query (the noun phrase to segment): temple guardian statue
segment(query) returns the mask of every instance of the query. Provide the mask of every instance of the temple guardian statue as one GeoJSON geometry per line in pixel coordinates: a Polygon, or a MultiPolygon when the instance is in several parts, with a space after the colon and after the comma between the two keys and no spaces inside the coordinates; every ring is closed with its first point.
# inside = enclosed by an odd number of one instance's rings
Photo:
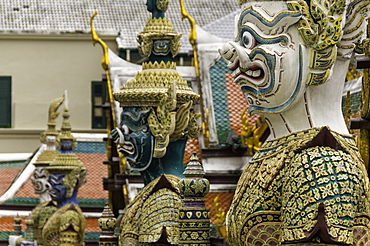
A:
{"type": "Polygon", "coordinates": [[[42,231],[42,235],[43,245],[50,246],[56,245],[73,246],[80,246],[84,245],[85,222],[85,218],[78,204],[77,197],[78,190],[86,181],[86,177],[87,171],[83,164],[72,151],[76,144],[76,140],[71,133],[71,126],[69,120],[69,112],[67,104],[64,110],[61,132],[58,138],[61,153],[46,168],[49,174],[48,181],[51,187],[49,192],[51,199],[57,203],[58,208],[47,220],[42,231]]]}
{"type": "Polygon", "coordinates": [[[234,78],[235,83],[239,84],[249,105],[249,113],[264,115],[271,131],[271,137],[254,156],[241,176],[227,219],[229,242],[233,245],[369,245],[369,181],[366,170],[352,135],[349,134],[342,115],[341,106],[342,91],[348,66],[355,48],[360,46],[365,28],[365,22],[369,9],[369,1],[318,0],[306,1],[256,1],[239,0],[242,10],[236,19],[236,37],[234,41],[226,43],[220,50],[220,54],[226,60],[234,78]]]}
{"type": "Polygon", "coordinates": [[[31,178],[35,193],[40,195],[40,203],[32,210],[31,215],[33,222],[33,227],[34,231],[33,234],[38,246],[43,246],[42,235],[42,230],[46,222],[50,217],[57,209],[56,203],[52,201],[48,191],[50,185],[47,180],[48,177],[46,167],[57,157],[59,153],[56,147],[57,135],[58,137],[59,133],[56,129],[56,123],[55,121],[59,114],[58,110],[61,105],[64,101],[64,96],[53,100],[49,107],[48,118],[48,126],[47,130],[42,133],[40,139],[42,144],[46,145],[46,149],[41,153],[35,163],[34,162],[35,170],[33,176],[31,178]]]}
{"type": "Polygon", "coordinates": [[[128,81],[114,97],[123,109],[120,126],[112,131],[111,135],[119,145],[119,151],[123,153],[131,169],[140,172],[143,178],[145,186],[128,206],[121,224],[120,245],[155,244],[179,244],[179,210],[182,204],[179,187],[179,180],[183,178],[184,166],[183,160],[186,142],[198,134],[199,128],[196,123],[199,115],[194,113],[193,106],[199,102],[199,95],[194,92],[176,70],[176,63],[171,59],[179,53],[181,35],[175,31],[169,19],[164,17],[169,1],[165,0],[148,0],[146,4],[148,11],[152,12],[152,17],[147,21],[143,31],[138,34],[139,50],[140,54],[148,60],[142,64],[142,71],[138,72],[133,80],[128,81]]]}

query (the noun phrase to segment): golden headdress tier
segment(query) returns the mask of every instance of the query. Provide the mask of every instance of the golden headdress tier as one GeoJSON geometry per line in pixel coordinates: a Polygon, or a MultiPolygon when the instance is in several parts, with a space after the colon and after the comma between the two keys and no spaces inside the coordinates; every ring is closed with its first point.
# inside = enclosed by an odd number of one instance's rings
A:
{"type": "MultiPolygon", "coordinates": [[[[61,132],[58,137],[59,141],[61,142],[64,140],[68,141],[68,140],[72,141],[75,146],[76,138],[72,135],[71,131],[71,127],[69,119],[70,116],[68,108],[65,108],[64,111],[63,115],[63,119],[61,128],[61,132]]],[[[75,147],[74,145],[73,147],[75,147]]]]}
{"type": "Polygon", "coordinates": [[[180,41],[181,35],[175,31],[171,22],[168,18],[165,17],[165,13],[168,7],[169,0],[147,0],[147,10],[152,12],[152,18],[149,18],[145,26],[143,31],[138,34],[137,40],[139,44],[139,52],[141,56],[148,58],[152,61],[156,61],[160,62],[162,60],[168,61],[168,57],[164,59],[164,56],[168,56],[170,52],[173,58],[178,54],[181,45],[180,41]]]}
{"type": "MultiPolygon", "coordinates": [[[[166,53],[172,52],[171,53],[174,58],[178,53],[180,49],[181,45],[180,41],[182,34],[177,33],[174,29],[171,22],[168,18],[150,18],[147,22],[142,32],[138,34],[137,40],[140,46],[138,47],[140,55],[144,57],[149,57],[156,50],[156,46],[155,42],[161,41],[163,43],[159,45],[163,47],[168,45],[169,49],[166,48],[166,53]],[[167,42],[164,46],[164,42],[167,42]]],[[[165,53],[161,55],[166,55],[165,53]]]]}
{"type": "Polygon", "coordinates": [[[59,171],[64,172],[62,173],[69,172],[74,169],[79,169],[83,168],[83,164],[72,151],[76,144],[76,138],[72,135],[71,130],[71,125],[70,125],[68,108],[64,108],[63,120],[61,130],[61,132],[58,137],[61,152],[54,160],[47,169],[52,173],[59,173],[59,171]]]}
{"type": "Polygon", "coordinates": [[[72,152],[74,145],[76,144],[76,140],[73,136],[71,132],[71,127],[69,119],[70,115],[68,111],[68,102],[66,99],[61,132],[58,138],[60,146],[61,151],[53,161],[46,168],[50,174],[65,174],[63,181],[67,189],[67,197],[70,197],[72,194],[74,189],[78,188],[86,182],[86,178],[87,170],[84,166],[82,162],[77,158],[76,154],[72,152]]]}
{"type": "Polygon", "coordinates": [[[167,96],[168,89],[172,86],[173,82],[176,81],[176,99],[178,105],[191,101],[193,102],[193,105],[198,103],[199,99],[199,95],[197,94],[188,86],[187,81],[183,80],[180,74],[176,70],[176,62],[168,62],[166,63],[162,61],[161,63],[156,62],[142,63],[143,70],[137,73],[134,79],[129,81],[122,87],[120,91],[114,94],[115,99],[120,102],[121,107],[134,106],[134,107],[143,106],[158,106],[161,99],[167,96]]]}

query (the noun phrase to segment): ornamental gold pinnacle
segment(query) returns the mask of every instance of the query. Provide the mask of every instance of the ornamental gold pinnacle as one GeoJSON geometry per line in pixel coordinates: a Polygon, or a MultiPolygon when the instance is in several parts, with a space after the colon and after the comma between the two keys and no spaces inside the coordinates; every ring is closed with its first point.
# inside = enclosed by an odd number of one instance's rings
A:
{"type": "Polygon", "coordinates": [[[56,124],[55,120],[58,116],[59,114],[58,110],[61,105],[64,101],[64,96],[58,98],[51,102],[48,113],[48,122],[47,124],[48,128],[41,134],[40,141],[44,144],[46,144],[46,148],[38,157],[38,158],[34,164],[37,167],[45,166],[49,164],[59,153],[56,149],[56,137],[57,137],[59,133],[56,129],[56,124]]]}
{"type": "Polygon", "coordinates": [[[168,89],[176,82],[176,96],[177,104],[180,105],[192,101],[192,105],[198,104],[199,96],[189,87],[187,83],[176,70],[176,63],[172,60],[178,53],[181,46],[180,39],[182,35],[175,31],[170,20],[164,16],[166,10],[169,3],[167,0],[159,0],[155,1],[151,0],[147,2],[148,11],[152,12],[152,17],[147,21],[143,31],[138,34],[137,40],[139,44],[139,54],[149,61],[142,63],[142,71],[138,72],[133,80],[129,80],[121,89],[119,92],[114,94],[115,99],[120,102],[120,107],[139,107],[158,106],[163,98],[167,96],[168,89]]]}
{"type": "Polygon", "coordinates": [[[61,152],[48,167],[46,167],[49,173],[54,174],[64,174],[66,175],[63,181],[67,189],[67,197],[71,196],[74,189],[79,187],[86,182],[86,177],[87,171],[82,162],[78,158],[75,153],[71,152],[76,144],[76,140],[71,131],[71,125],[69,119],[70,116],[68,108],[68,101],[66,96],[66,98],[62,124],[61,131],[58,138],[59,143],[61,152]]]}

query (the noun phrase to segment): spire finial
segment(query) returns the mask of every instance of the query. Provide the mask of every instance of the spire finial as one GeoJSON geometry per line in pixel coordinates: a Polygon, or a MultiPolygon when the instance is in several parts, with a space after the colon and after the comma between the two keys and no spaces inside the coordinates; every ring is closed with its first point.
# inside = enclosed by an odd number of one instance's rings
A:
{"type": "Polygon", "coordinates": [[[71,130],[71,126],[70,121],[69,119],[70,115],[68,107],[68,100],[67,91],[65,91],[64,96],[65,97],[64,104],[64,108],[63,119],[61,128],[61,132],[58,138],[61,150],[64,151],[72,151],[73,149],[76,145],[76,140],[74,136],[72,135],[71,130]]]}

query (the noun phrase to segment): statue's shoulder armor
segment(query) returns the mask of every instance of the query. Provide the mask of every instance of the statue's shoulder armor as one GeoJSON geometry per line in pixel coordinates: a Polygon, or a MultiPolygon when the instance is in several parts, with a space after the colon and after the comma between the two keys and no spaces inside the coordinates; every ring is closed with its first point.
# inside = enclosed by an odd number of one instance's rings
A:
{"type": "Polygon", "coordinates": [[[326,146],[314,146],[302,150],[294,156],[289,166],[285,168],[282,181],[282,194],[283,196],[281,214],[284,241],[289,242],[293,242],[315,237],[318,232],[319,228],[326,228],[320,231],[322,237],[326,237],[326,243],[352,243],[353,238],[351,226],[353,225],[356,213],[364,213],[368,212],[364,203],[364,198],[367,194],[363,188],[363,181],[365,177],[355,157],[341,149],[336,149],[326,146]]]}
{"type": "Polygon", "coordinates": [[[85,225],[84,220],[85,222],[85,219],[80,208],[77,206],[73,204],[71,204],[66,211],[63,212],[63,216],[60,219],[60,230],[63,231],[73,228],[74,231],[79,232],[84,229],[85,225]]]}
{"type": "Polygon", "coordinates": [[[42,228],[46,222],[48,218],[50,218],[53,213],[58,209],[54,202],[52,201],[47,201],[39,204],[32,210],[31,215],[32,218],[34,222],[34,227],[38,227],[42,228]]]}
{"type": "Polygon", "coordinates": [[[67,204],[56,211],[49,219],[46,223],[42,232],[43,240],[46,245],[59,245],[62,232],[68,231],[68,233],[76,234],[76,238],[81,241],[84,237],[84,233],[86,225],[86,222],[81,209],[77,206],[73,204],[67,204]]]}
{"type": "Polygon", "coordinates": [[[120,241],[121,245],[133,245],[133,242],[140,243],[152,243],[160,241],[163,234],[167,234],[167,239],[170,243],[177,244],[179,240],[178,238],[179,232],[179,209],[181,206],[181,197],[178,190],[178,183],[180,178],[170,175],[162,175],[162,176],[153,181],[148,185],[136,196],[134,200],[129,206],[125,215],[122,219],[120,241]]]}

